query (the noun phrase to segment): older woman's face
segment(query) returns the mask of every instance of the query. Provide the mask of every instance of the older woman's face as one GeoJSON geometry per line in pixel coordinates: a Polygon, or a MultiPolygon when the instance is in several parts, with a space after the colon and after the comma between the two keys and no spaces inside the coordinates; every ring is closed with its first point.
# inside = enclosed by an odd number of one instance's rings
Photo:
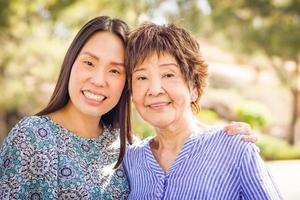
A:
{"type": "Polygon", "coordinates": [[[137,66],[134,70],[132,76],[132,98],[136,108],[142,118],[156,128],[166,128],[175,124],[180,124],[181,120],[185,120],[191,115],[191,95],[187,84],[174,57],[166,53],[159,56],[155,53],[146,58],[143,63],[137,66]]]}

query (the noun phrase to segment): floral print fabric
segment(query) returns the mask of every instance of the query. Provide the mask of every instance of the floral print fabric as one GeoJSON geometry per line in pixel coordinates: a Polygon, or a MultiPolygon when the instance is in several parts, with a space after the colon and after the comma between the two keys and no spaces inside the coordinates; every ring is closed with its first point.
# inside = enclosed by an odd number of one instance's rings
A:
{"type": "Polygon", "coordinates": [[[105,199],[126,199],[129,192],[129,188],[126,176],[121,165],[118,169],[113,169],[118,157],[119,149],[119,131],[108,127],[104,128],[103,134],[96,138],[82,138],[57,124],[46,116],[33,116],[23,118],[11,131],[1,147],[0,158],[0,199],[105,199]]]}

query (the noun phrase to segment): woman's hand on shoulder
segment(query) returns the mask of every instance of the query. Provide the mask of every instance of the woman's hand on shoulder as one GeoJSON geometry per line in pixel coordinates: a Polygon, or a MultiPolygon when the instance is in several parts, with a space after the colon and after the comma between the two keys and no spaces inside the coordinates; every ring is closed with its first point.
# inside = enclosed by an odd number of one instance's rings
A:
{"type": "Polygon", "coordinates": [[[247,142],[249,142],[256,143],[258,139],[256,135],[254,135],[253,131],[248,123],[242,122],[237,122],[233,121],[227,125],[222,129],[229,135],[243,134],[243,140],[247,142]]]}

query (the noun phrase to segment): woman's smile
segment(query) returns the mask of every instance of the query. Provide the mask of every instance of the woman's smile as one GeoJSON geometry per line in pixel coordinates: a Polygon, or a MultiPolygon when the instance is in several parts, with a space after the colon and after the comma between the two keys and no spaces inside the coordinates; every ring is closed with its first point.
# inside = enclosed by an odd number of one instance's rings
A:
{"type": "Polygon", "coordinates": [[[146,106],[148,107],[155,110],[161,110],[167,107],[172,103],[170,102],[153,102],[155,103],[151,103],[146,106]]]}
{"type": "Polygon", "coordinates": [[[88,104],[92,106],[98,106],[102,104],[107,98],[106,96],[101,94],[97,94],[93,92],[87,91],[89,90],[85,90],[83,91],[82,92],[82,93],[87,103],[88,104]]]}

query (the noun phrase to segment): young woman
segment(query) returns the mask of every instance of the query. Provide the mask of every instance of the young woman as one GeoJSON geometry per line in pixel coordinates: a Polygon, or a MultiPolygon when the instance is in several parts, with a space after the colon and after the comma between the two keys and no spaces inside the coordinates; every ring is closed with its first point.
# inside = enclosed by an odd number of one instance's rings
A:
{"type": "Polygon", "coordinates": [[[174,200],[207,199],[226,199],[230,200],[239,199],[257,199],[261,200],[282,199],[275,184],[266,169],[255,145],[248,143],[242,142],[240,136],[229,137],[222,129],[214,128],[208,129],[200,125],[195,119],[193,111],[199,110],[198,102],[206,84],[207,74],[207,66],[201,55],[197,41],[185,30],[174,25],[161,26],[150,23],[146,23],[135,30],[129,35],[128,44],[126,50],[126,62],[128,79],[131,84],[132,99],[137,110],[143,119],[155,128],[156,132],[155,136],[127,149],[124,161],[124,165],[129,179],[130,189],[129,199],[166,199],[174,200]]]}
{"type": "MultiPolygon", "coordinates": [[[[23,118],[11,131],[1,147],[0,158],[0,199],[126,199],[129,192],[128,182],[122,166],[118,167],[122,161],[125,152],[126,140],[131,144],[132,140],[130,132],[130,98],[126,78],[126,70],[124,64],[124,53],[127,39],[128,27],[126,23],[120,20],[102,16],[93,19],[83,26],[74,39],[65,56],[57,83],[49,104],[36,115],[23,118]]],[[[239,133],[240,129],[247,131],[247,127],[239,124],[228,127],[239,133]]]]}
{"type": "Polygon", "coordinates": [[[125,138],[131,143],[129,112],[129,98],[126,85],[126,76],[124,62],[124,49],[126,44],[128,29],[127,24],[120,20],[103,16],[95,18],[83,26],[74,39],[65,56],[55,89],[48,106],[35,116],[25,117],[13,128],[2,146],[0,159],[1,163],[0,174],[0,199],[122,199],[126,199],[129,190],[126,177],[121,168],[114,169],[114,165],[120,165],[125,149],[125,138]]]}

